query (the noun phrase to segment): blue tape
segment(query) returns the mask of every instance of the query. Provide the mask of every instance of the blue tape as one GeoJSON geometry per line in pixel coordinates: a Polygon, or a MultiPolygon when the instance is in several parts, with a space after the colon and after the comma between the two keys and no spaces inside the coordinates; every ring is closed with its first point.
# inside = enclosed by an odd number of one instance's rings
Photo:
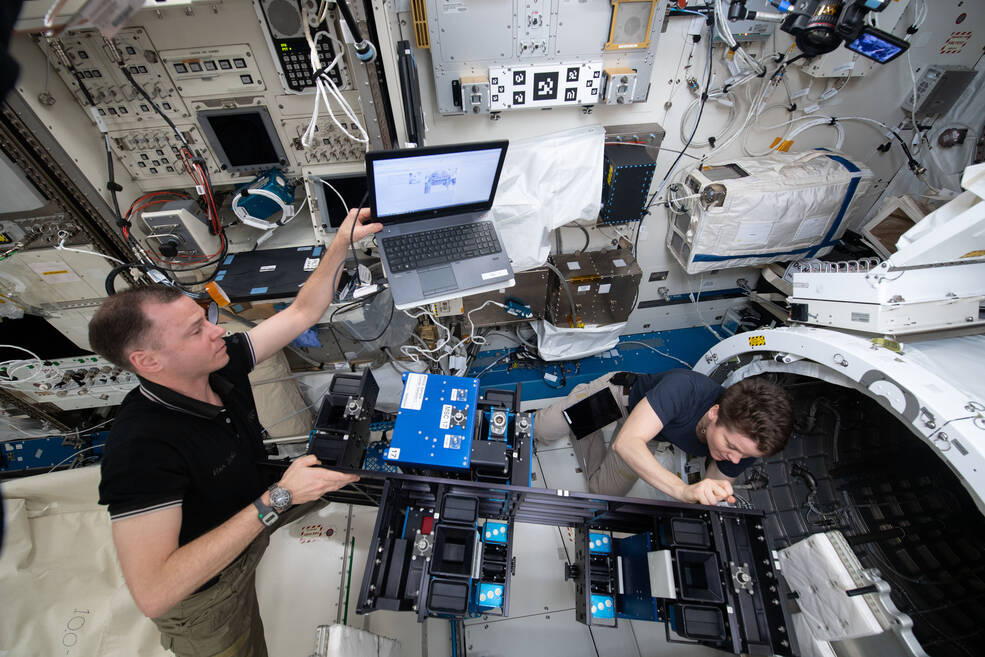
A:
{"type": "Polygon", "coordinates": [[[223,279],[226,273],[226,270],[221,270],[216,276],[214,279],[217,282],[223,279]]]}
{"type": "Polygon", "coordinates": [[[320,246],[316,246],[312,251],[312,257],[319,257],[322,251],[322,247],[320,246]]]}
{"type": "Polygon", "coordinates": [[[224,265],[228,265],[232,262],[235,257],[235,254],[231,254],[227,256],[223,262],[224,265]]]}
{"type": "Polygon", "coordinates": [[[249,291],[251,295],[257,294],[261,294],[267,292],[268,288],[269,287],[256,287],[258,288],[253,288],[249,291]]]}
{"type": "MultiPolygon", "coordinates": [[[[824,239],[824,242],[807,253],[808,258],[814,257],[818,251],[826,245],[830,243],[833,236],[837,231],[853,199],[854,195],[857,190],[860,180],[860,176],[854,176],[850,182],[838,214],[824,239]]],[[[844,158],[836,155],[829,155],[825,156],[841,164],[850,172],[854,174],[861,171],[855,164],[844,158]]]]}

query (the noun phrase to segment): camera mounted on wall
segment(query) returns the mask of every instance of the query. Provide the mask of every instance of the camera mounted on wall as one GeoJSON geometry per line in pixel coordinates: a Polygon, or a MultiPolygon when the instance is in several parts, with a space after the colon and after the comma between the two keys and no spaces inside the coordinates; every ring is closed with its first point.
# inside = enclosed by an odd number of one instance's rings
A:
{"type": "Polygon", "coordinates": [[[870,12],[881,12],[889,5],[891,0],[797,0],[793,2],[786,0],[770,0],[770,4],[781,13],[746,10],[746,0],[731,0],[728,15],[729,21],[750,20],[781,22],[780,29],[792,35],[797,46],[807,58],[830,53],[842,44],[851,50],[884,65],[908,49],[909,42],[864,22],[865,16],[870,12]]]}

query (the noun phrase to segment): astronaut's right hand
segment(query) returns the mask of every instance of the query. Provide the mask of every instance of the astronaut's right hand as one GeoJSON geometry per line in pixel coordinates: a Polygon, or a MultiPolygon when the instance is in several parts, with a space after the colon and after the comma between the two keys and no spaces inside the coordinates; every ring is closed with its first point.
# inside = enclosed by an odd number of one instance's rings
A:
{"type": "Polygon", "coordinates": [[[321,463],[315,455],[307,455],[294,460],[287,469],[278,484],[290,492],[293,504],[301,504],[318,499],[327,492],[335,491],[359,480],[357,475],[342,473],[320,467],[321,463]]]}

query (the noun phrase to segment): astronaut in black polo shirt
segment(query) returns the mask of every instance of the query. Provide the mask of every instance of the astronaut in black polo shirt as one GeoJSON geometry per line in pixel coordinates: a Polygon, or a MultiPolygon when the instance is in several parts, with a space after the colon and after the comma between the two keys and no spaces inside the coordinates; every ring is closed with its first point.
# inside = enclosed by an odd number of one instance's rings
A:
{"type": "Polygon", "coordinates": [[[257,462],[265,458],[255,403],[247,375],[257,363],[276,353],[320,319],[332,301],[338,274],[352,235],[355,241],[382,229],[381,223],[364,223],[370,212],[352,210],[292,305],[243,334],[224,337],[226,330],[208,321],[201,306],[172,287],[154,286],[131,289],[105,300],[88,327],[93,350],[139,376],[141,385],[126,396],[117,415],[105,448],[99,501],[109,507],[116,550],[128,588],[141,611],[155,622],[162,634],[162,645],[179,656],[210,655],[263,657],[267,654],[254,586],[254,571],[279,517],[291,508],[314,500],[359,478],[318,467],[314,455],[295,460],[272,487],[257,462]]]}

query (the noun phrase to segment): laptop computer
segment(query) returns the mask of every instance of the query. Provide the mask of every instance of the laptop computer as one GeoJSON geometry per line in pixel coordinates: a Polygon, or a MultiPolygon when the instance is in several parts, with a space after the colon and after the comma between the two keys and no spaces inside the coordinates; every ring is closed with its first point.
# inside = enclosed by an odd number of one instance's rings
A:
{"type": "Polygon", "coordinates": [[[507,140],[366,153],[367,184],[373,221],[381,222],[385,227],[376,237],[396,308],[403,309],[512,286],[515,282],[509,260],[493,222],[483,215],[492,207],[508,144],[507,140]]]}

